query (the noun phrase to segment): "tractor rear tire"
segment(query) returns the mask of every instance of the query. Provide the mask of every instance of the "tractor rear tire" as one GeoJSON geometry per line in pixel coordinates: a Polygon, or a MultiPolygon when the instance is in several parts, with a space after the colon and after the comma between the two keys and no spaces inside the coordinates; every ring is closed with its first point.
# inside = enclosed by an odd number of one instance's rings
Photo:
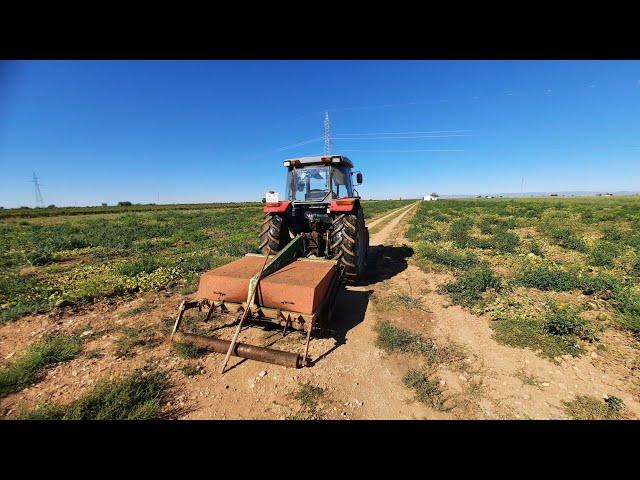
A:
{"type": "Polygon", "coordinates": [[[283,217],[277,214],[268,214],[262,222],[259,238],[260,242],[259,247],[263,254],[270,254],[280,251],[291,239],[289,235],[289,230],[283,217]]]}
{"type": "Polygon", "coordinates": [[[349,282],[357,282],[363,274],[368,248],[368,233],[365,226],[363,213],[360,208],[356,214],[343,214],[338,216],[334,219],[331,232],[330,247],[332,254],[332,258],[338,260],[343,267],[346,280],[349,282]]]}

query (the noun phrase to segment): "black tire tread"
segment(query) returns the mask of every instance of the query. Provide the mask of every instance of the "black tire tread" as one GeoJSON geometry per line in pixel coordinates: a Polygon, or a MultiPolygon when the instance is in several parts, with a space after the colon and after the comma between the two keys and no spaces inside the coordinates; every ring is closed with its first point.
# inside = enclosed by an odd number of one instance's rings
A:
{"type": "Polygon", "coordinates": [[[261,225],[261,230],[259,236],[259,248],[263,254],[271,254],[279,251],[289,242],[289,234],[286,222],[282,216],[277,214],[268,214],[263,221],[261,225]]]}
{"type": "MultiPolygon", "coordinates": [[[[338,260],[343,267],[345,276],[348,281],[357,281],[362,272],[358,270],[358,236],[360,233],[358,226],[360,222],[364,223],[364,218],[360,209],[357,214],[342,214],[336,217],[333,221],[330,240],[330,248],[332,252],[333,259],[338,260]]],[[[361,231],[364,232],[364,224],[361,231]]]]}

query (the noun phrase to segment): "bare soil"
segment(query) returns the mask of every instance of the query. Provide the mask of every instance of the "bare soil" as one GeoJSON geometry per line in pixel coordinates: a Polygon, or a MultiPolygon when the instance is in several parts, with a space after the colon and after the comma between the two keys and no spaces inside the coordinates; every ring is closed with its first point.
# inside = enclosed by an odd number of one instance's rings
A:
{"type": "MultiPolygon", "coordinates": [[[[170,372],[174,392],[167,408],[186,419],[271,419],[310,418],[327,419],[566,418],[562,403],[581,393],[594,396],[615,395],[622,398],[632,415],[639,416],[640,352],[623,334],[607,333],[607,350],[589,352],[579,358],[563,358],[556,362],[542,358],[531,350],[508,347],[493,341],[489,318],[473,315],[461,307],[450,306],[447,297],[437,293],[437,286],[450,279],[450,275],[420,270],[412,258],[412,248],[403,233],[418,204],[413,204],[377,218],[368,224],[373,230],[366,280],[360,285],[346,287],[338,296],[331,330],[325,338],[313,339],[310,348],[312,367],[297,370],[232,357],[227,373],[219,374],[224,355],[212,353],[196,359],[182,359],[169,344],[167,332],[183,295],[162,293],[113,304],[97,304],[84,313],[59,317],[34,315],[0,326],[0,361],[16,356],[42,335],[56,331],[75,332],[85,337],[81,356],[46,370],[37,384],[0,399],[0,416],[9,418],[44,401],[67,402],[79,397],[100,379],[113,377],[148,364],[170,372]],[[447,408],[440,411],[419,402],[401,380],[408,370],[422,365],[422,359],[408,354],[387,354],[376,346],[375,324],[383,319],[432,339],[438,347],[454,353],[435,368],[447,408]],[[117,342],[124,327],[137,328],[148,327],[151,333],[144,344],[133,347],[127,356],[117,356],[117,342]],[[307,384],[322,388],[316,402],[305,403],[294,396],[307,384]],[[416,298],[420,308],[398,306],[387,301],[394,295],[409,295],[416,298]],[[199,374],[187,378],[180,369],[188,364],[202,368],[199,374]],[[142,305],[145,309],[133,315],[126,313],[142,305]]],[[[303,334],[251,328],[241,333],[241,341],[301,352],[305,341],[303,334]]],[[[217,318],[215,335],[230,339],[233,329],[217,318]]]]}

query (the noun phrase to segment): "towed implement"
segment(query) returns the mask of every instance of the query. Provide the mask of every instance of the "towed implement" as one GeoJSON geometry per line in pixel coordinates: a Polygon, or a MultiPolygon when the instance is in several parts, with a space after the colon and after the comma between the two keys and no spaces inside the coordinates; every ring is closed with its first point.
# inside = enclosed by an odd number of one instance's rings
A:
{"type": "MultiPolygon", "coordinates": [[[[287,200],[279,201],[275,192],[268,192],[264,210],[267,215],[259,236],[262,254],[249,254],[228,264],[206,272],[201,276],[196,300],[186,300],[181,303],[171,336],[173,342],[192,344],[225,355],[222,372],[226,369],[230,356],[234,356],[296,368],[309,365],[309,346],[311,338],[325,328],[331,319],[337,294],[344,283],[357,281],[362,275],[368,250],[368,234],[359,197],[354,195],[351,180],[351,163],[345,156],[309,157],[284,162],[288,170],[287,183],[287,200]],[[303,331],[306,335],[303,354],[247,344],[239,341],[240,334],[246,327],[264,322],[281,326],[283,335],[289,330],[303,331]],[[231,340],[193,334],[180,331],[183,315],[188,309],[207,309],[205,323],[215,313],[235,317],[235,330],[231,340]]],[[[361,183],[362,175],[357,173],[357,184],[361,183]]]]}

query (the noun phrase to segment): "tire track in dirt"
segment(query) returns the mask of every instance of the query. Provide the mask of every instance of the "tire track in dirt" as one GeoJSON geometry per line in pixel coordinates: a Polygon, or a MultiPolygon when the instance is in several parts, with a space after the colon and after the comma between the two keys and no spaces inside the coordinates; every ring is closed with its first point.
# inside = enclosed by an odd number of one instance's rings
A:
{"type": "MultiPolygon", "coordinates": [[[[373,328],[381,316],[369,299],[384,276],[393,276],[400,269],[395,264],[387,274],[382,274],[374,267],[385,262],[388,248],[392,246],[394,237],[403,221],[414,212],[418,204],[414,203],[378,219],[378,223],[391,216],[395,217],[377,233],[370,237],[371,252],[368,261],[366,284],[345,287],[335,303],[334,323],[339,332],[336,339],[317,341],[315,353],[320,353],[313,368],[301,370],[301,376],[309,378],[327,388],[333,401],[340,407],[326,417],[331,419],[339,412],[338,418],[371,419],[406,419],[441,418],[440,414],[415,401],[412,392],[401,383],[407,368],[402,362],[392,361],[375,343],[377,335],[373,328]],[[320,348],[328,348],[324,353],[320,348]]],[[[395,260],[390,258],[389,264],[395,260]]]]}
{"type": "Polygon", "coordinates": [[[408,210],[416,204],[410,204],[410,205],[393,210],[373,219],[373,220],[367,223],[367,227],[370,229],[376,227],[384,221],[394,215],[398,215],[400,213],[404,210],[408,210]]]}
{"type": "MultiPolygon", "coordinates": [[[[385,358],[386,354],[375,345],[377,335],[373,329],[380,316],[370,299],[382,277],[373,267],[385,259],[377,258],[386,255],[385,248],[391,246],[390,238],[394,236],[403,220],[416,210],[417,202],[390,213],[396,217],[370,238],[371,251],[368,261],[369,266],[367,285],[347,286],[336,301],[334,317],[335,323],[345,328],[343,343],[329,355],[314,367],[318,379],[323,378],[332,383],[332,396],[344,401],[343,406],[356,406],[350,413],[349,418],[366,419],[413,419],[438,417],[426,407],[414,401],[412,392],[405,388],[401,381],[406,368],[385,358]]],[[[392,269],[389,275],[394,275],[396,271],[392,269]]]]}

